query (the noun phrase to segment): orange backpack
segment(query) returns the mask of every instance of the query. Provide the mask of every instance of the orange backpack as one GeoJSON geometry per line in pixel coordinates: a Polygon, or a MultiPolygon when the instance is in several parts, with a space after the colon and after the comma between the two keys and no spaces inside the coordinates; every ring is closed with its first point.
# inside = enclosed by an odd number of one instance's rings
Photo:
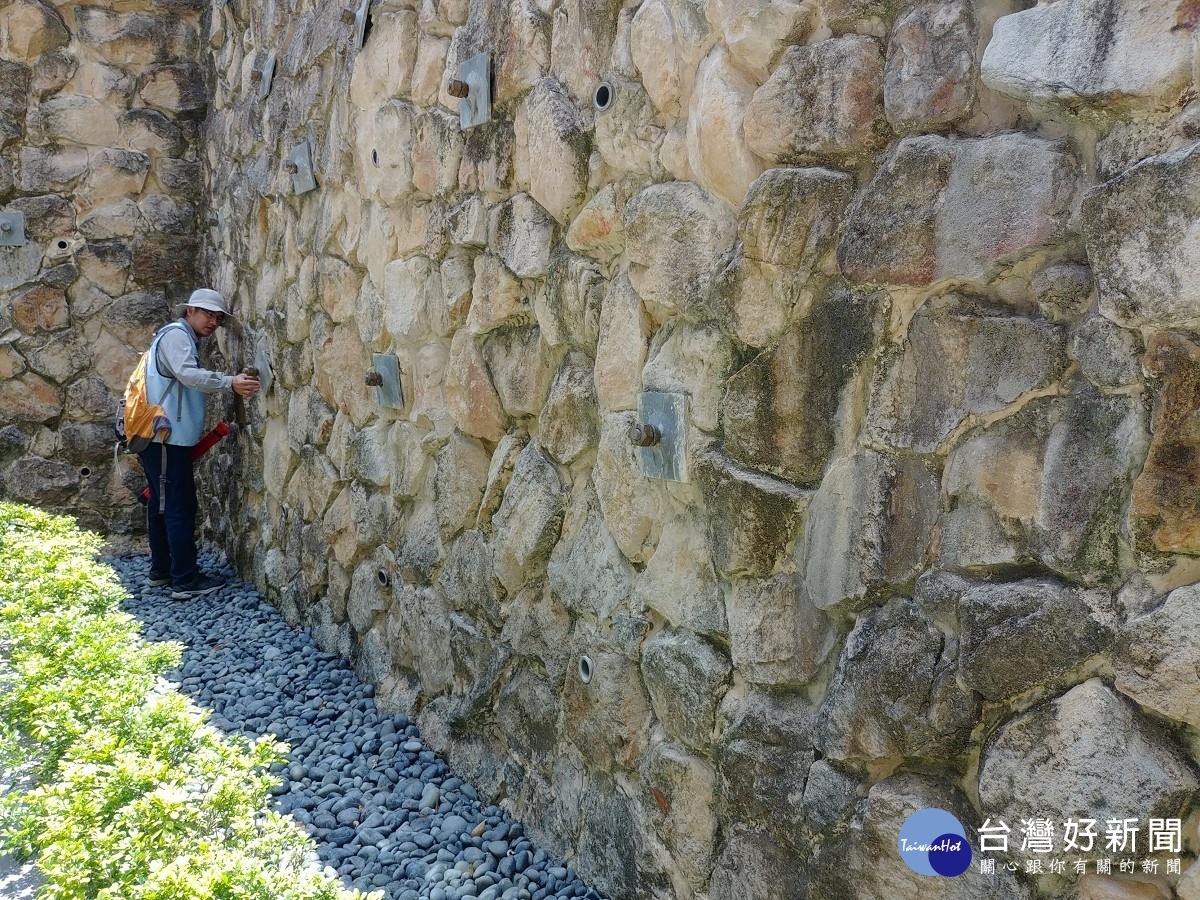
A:
{"type": "Polygon", "coordinates": [[[131,453],[140,453],[157,440],[161,442],[163,457],[159,489],[159,513],[163,513],[165,509],[166,442],[171,430],[171,420],[163,406],[168,395],[180,384],[174,379],[159,403],[151,403],[148,398],[146,372],[150,357],[156,346],[156,341],[141,356],[127,383],[124,396],[118,401],[114,423],[114,429],[117,440],[114,450],[114,460],[119,449],[131,453]]]}

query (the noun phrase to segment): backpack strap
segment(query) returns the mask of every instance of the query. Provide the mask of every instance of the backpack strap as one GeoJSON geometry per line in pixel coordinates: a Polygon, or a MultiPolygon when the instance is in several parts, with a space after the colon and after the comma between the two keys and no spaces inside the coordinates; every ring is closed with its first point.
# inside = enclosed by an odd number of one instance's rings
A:
{"type": "MultiPolygon", "coordinates": [[[[187,330],[190,338],[191,329],[182,322],[176,321],[163,326],[156,334],[149,349],[151,354],[151,360],[157,373],[162,377],[162,371],[158,364],[157,357],[158,345],[162,337],[169,329],[182,328],[187,330]]],[[[165,377],[170,379],[170,383],[156,404],[165,408],[166,401],[172,392],[181,387],[181,384],[173,373],[165,377]]],[[[179,403],[182,404],[182,396],[179,403]]]]}

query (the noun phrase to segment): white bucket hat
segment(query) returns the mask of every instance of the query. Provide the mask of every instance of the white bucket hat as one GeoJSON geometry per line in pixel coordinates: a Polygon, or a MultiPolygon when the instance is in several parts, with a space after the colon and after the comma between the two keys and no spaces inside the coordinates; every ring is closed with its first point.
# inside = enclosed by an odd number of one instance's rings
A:
{"type": "Polygon", "coordinates": [[[226,300],[219,292],[211,289],[203,288],[194,291],[184,305],[223,314],[228,319],[234,319],[226,300]]]}

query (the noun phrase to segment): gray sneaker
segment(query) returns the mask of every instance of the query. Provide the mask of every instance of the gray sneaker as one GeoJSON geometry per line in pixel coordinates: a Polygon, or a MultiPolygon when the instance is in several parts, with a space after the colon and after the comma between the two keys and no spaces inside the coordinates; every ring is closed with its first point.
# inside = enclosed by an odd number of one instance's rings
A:
{"type": "Polygon", "coordinates": [[[189,600],[213,593],[224,587],[227,582],[204,575],[197,575],[188,583],[175,587],[171,594],[171,600],[189,600]]]}
{"type": "Polygon", "coordinates": [[[162,574],[150,571],[146,580],[146,586],[151,587],[167,587],[171,585],[172,581],[170,574],[162,574]]]}

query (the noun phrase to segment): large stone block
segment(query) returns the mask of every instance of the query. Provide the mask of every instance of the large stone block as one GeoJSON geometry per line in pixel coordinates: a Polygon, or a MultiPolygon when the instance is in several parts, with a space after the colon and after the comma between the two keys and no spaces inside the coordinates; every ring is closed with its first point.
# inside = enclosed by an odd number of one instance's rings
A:
{"type": "Polygon", "coordinates": [[[1104,652],[1112,645],[1117,624],[1117,615],[1112,596],[1106,591],[1081,589],[1042,579],[1026,579],[1022,581],[972,584],[959,596],[958,615],[961,626],[959,669],[962,682],[992,701],[1008,699],[1035,687],[1056,685],[1062,677],[1094,655],[1104,652]]]}
{"type": "MultiPolygon", "coordinates": [[[[979,795],[983,816],[1010,822],[1037,817],[1056,822],[1085,818],[1100,822],[1137,816],[1140,820],[1183,816],[1198,788],[1194,765],[1167,735],[1097,677],[1019,715],[1002,725],[988,742],[980,762],[979,795]]],[[[1010,854],[1022,856],[1020,845],[1010,841],[1010,854]]]]}
{"type": "Polygon", "coordinates": [[[536,417],[544,406],[556,369],[559,355],[545,345],[538,327],[501,329],[489,334],[483,346],[483,355],[502,407],[507,414],[516,420],[536,417]]]}
{"type": "Polygon", "coordinates": [[[940,509],[939,475],[920,459],[888,457],[862,448],[851,455],[833,460],[809,507],[803,542],[796,550],[810,598],[818,608],[846,610],[863,607],[876,594],[914,579],[924,566],[932,530],[940,509]]]}
{"type": "Polygon", "coordinates": [[[1062,239],[1069,224],[1078,178],[1078,163],[1063,144],[1020,132],[958,141],[935,136],[912,137],[895,144],[872,179],[855,200],[837,254],[843,273],[855,280],[891,284],[925,285],[948,278],[983,279],[996,266],[1062,239]]]}
{"type": "Polygon", "coordinates": [[[873,150],[884,143],[886,131],[883,109],[884,60],[876,40],[857,35],[823,41],[811,46],[789,48],[766,83],[756,91],[745,113],[744,127],[748,146],[757,154],[778,164],[792,165],[845,158],[873,150]]]}
{"type": "Polygon", "coordinates": [[[551,246],[555,235],[555,223],[546,210],[527,194],[519,194],[489,211],[488,247],[498,255],[508,269],[520,278],[539,278],[545,276],[549,268],[551,246]]]}
{"type": "Polygon", "coordinates": [[[670,624],[702,634],[717,635],[727,632],[722,591],[714,570],[705,523],[699,515],[687,514],[665,522],[654,553],[637,579],[633,594],[634,608],[652,609],[662,615],[670,624]]]}
{"type": "Polygon", "coordinates": [[[611,92],[610,106],[596,115],[595,123],[594,146],[600,157],[589,164],[603,163],[614,175],[656,180],[663,176],[659,155],[665,139],[665,130],[657,121],[655,109],[645,88],[637,82],[611,76],[608,81],[611,92]]]}
{"type": "Polygon", "coordinates": [[[812,741],[813,710],[800,694],[772,692],[751,686],[739,700],[734,691],[727,695],[721,709],[722,726],[718,754],[720,769],[723,778],[722,805],[734,821],[758,822],[784,846],[801,847],[803,838],[800,832],[805,817],[801,802],[814,757],[812,741]]]}
{"type": "Polygon", "coordinates": [[[578,351],[572,351],[565,359],[554,378],[546,403],[539,416],[538,425],[539,439],[548,454],[560,463],[568,466],[598,444],[599,425],[592,359],[578,351]]]}
{"type": "Polygon", "coordinates": [[[969,113],[977,94],[977,73],[975,50],[978,40],[978,27],[973,4],[967,0],[922,0],[905,9],[894,22],[887,52],[884,86],[884,109],[889,122],[897,132],[932,130],[949,124],[969,113]]]}
{"type": "Polygon", "coordinates": [[[837,760],[886,758],[892,756],[941,758],[957,756],[968,747],[980,705],[977,696],[957,685],[958,647],[927,619],[911,600],[901,598],[862,615],[851,632],[814,725],[814,745],[827,756],[837,760]]]}
{"type": "Polygon", "coordinates": [[[598,335],[600,313],[607,284],[600,268],[589,259],[559,248],[552,255],[546,281],[536,291],[533,303],[536,317],[546,343],[551,347],[572,346],[594,354],[598,335]]]}
{"type": "Polygon", "coordinates": [[[592,102],[593,90],[607,69],[617,32],[617,26],[622,4],[619,0],[568,0],[554,11],[551,52],[551,72],[566,88],[577,103],[585,107],[592,102]]]}
{"type": "Polygon", "coordinates": [[[112,145],[119,136],[118,110],[109,105],[84,96],[60,94],[45,101],[37,108],[41,128],[47,138],[94,146],[107,147],[112,145]]]}
{"type": "Polygon", "coordinates": [[[707,751],[713,739],[717,710],[729,684],[731,666],[728,658],[714,647],[691,633],[683,631],[660,631],[647,641],[643,649],[641,670],[655,714],[675,740],[701,752],[707,751]]]}
{"type": "Polygon", "coordinates": [[[688,106],[698,64],[713,42],[712,30],[699,0],[649,0],[639,7],[633,19],[630,34],[630,48],[632,60],[655,107],[669,117],[676,117],[688,106]]]}
{"type": "Polygon", "coordinates": [[[1159,714],[1195,727],[1200,723],[1200,656],[1194,638],[1200,590],[1199,585],[1189,585],[1170,592],[1161,604],[1127,621],[1119,630],[1113,656],[1116,688],[1142,706],[1159,714]]]}
{"type": "Polygon", "coordinates": [[[839,631],[830,618],[812,604],[807,595],[803,579],[794,573],[782,573],[765,579],[742,579],[734,587],[727,605],[731,653],[735,669],[748,681],[762,685],[802,684],[813,677],[832,650],[839,631]]]}
{"type": "Polygon", "coordinates": [[[432,197],[445,195],[456,191],[464,141],[458,118],[436,108],[420,115],[415,119],[412,152],[414,187],[424,194],[432,197]]]}
{"type": "Polygon", "coordinates": [[[738,824],[727,838],[725,846],[717,860],[711,876],[710,893],[711,900],[740,900],[751,897],[774,898],[806,897],[808,886],[808,871],[801,854],[780,844],[775,837],[754,831],[738,824]]]}
{"type": "Polygon", "coordinates": [[[718,778],[710,762],[666,741],[652,744],[643,760],[640,769],[642,781],[649,789],[649,795],[643,805],[651,826],[666,845],[674,861],[694,889],[701,889],[706,882],[711,865],[717,830],[717,820],[714,802],[718,778]]]}
{"type": "Polygon", "coordinates": [[[663,310],[663,318],[676,313],[693,314],[712,275],[716,259],[731,247],[736,231],[736,219],[727,206],[693,183],[675,182],[648,187],[633,197],[626,208],[624,220],[627,253],[632,264],[629,277],[636,291],[646,303],[663,310]]]}
{"type": "Polygon", "coordinates": [[[25,422],[36,422],[47,423],[61,415],[63,408],[63,400],[59,388],[35,374],[29,373],[18,379],[7,381],[4,389],[0,394],[0,415],[10,423],[25,422]]]}
{"type": "Polygon", "coordinates": [[[496,576],[512,595],[527,581],[540,575],[558,539],[563,520],[566,499],[558,473],[536,444],[530,443],[518,457],[511,481],[504,491],[502,503],[493,520],[496,576]]]}
{"type": "Polygon", "coordinates": [[[26,456],[12,463],[0,475],[0,490],[7,499],[22,503],[44,505],[65,504],[80,487],[80,478],[76,467],[61,460],[46,459],[38,456],[26,456]]]}
{"type": "Polygon", "coordinates": [[[1200,183],[1200,142],[1180,150],[1150,157],[1088,193],[1084,198],[1082,224],[1090,262],[1096,277],[1101,313],[1126,327],[1167,327],[1194,328],[1199,325],[1196,286],[1200,281],[1200,250],[1194,237],[1200,227],[1200,202],[1197,198],[1197,187],[1200,183]]]}
{"type": "Polygon", "coordinates": [[[775,62],[789,46],[803,44],[813,26],[815,6],[796,0],[707,0],[705,7],[708,20],[720,31],[729,50],[742,66],[760,83],[766,81],[775,62]]]}
{"type": "Polygon", "coordinates": [[[647,357],[652,325],[640,299],[627,277],[621,276],[610,283],[603,299],[599,318],[594,375],[597,398],[602,412],[608,412],[635,409],[641,386],[641,373],[647,357]]]}
{"type": "Polygon", "coordinates": [[[498,256],[486,252],[475,258],[474,274],[470,305],[466,320],[467,329],[476,334],[483,334],[503,325],[516,326],[532,324],[535,318],[528,294],[523,284],[505,265],[498,256]]]}
{"type": "Polygon", "coordinates": [[[498,441],[506,433],[507,419],[489,375],[486,363],[473,335],[468,329],[459,329],[452,339],[447,369],[445,394],[447,407],[457,427],[468,435],[491,441],[498,441]]]}
{"type": "Polygon", "coordinates": [[[1041,5],[999,18],[980,65],[984,83],[996,91],[1034,104],[1057,103],[1072,111],[1082,105],[1130,110],[1160,108],[1175,102],[1192,81],[1194,51],[1191,32],[1195,9],[1185,0],[1170,0],[1149,4],[1115,2],[1111,0],[1069,0],[1063,3],[1041,5]]]}
{"type": "Polygon", "coordinates": [[[1160,332],[1151,335],[1144,365],[1157,379],[1151,427],[1151,439],[1146,461],[1134,484],[1130,521],[1135,538],[1143,548],[1161,552],[1200,554],[1200,488],[1196,479],[1196,462],[1200,457],[1200,428],[1193,414],[1200,405],[1200,344],[1180,333],[1160,332]]]}
{"type": "Polygon", "coordinates": [[[698,69],[687,121],[688,160],[691,170],[703,188],[735,207],[741,204],[750,185],[764,168],[748,145],[743,120],[758,84],[736,67],[730,52],[720,44],[711,50],[698,69]]]}
{"type": "Polygon", "coordinates": [[[418,13],[410,9],[388,10],[372,10],[370,38],[354,60],[354,69],[350,85],[350,98],[358,108],[364,110],[373,109],[382,101],[392,97],[406,95],[411,88],[418,51],[418,13]]]}
{"type": "Polygon", "coordinates": [[[198,50],[198,36],[196,28],[183,17],[176,15],[156,15],[138,12],[121,13],[100,7],[82,7],[77,14],[78,38],[83,44],[96,50],[108,61],[121,66],[138,67],[195,58],[198,50]]]}
{"type": "Polygon", "coordinates": [[[813,309],[809,316],[796,322],[770,347],[729,379],[720,410],[726,449],[740,463],[804,486],[819,482],[835,442],[840,395],[873,342],[878,300],[874,295],[843,288],[836,289],[813,309]]]}
{"type": "Polygon", "coordinates": [[[586,684],[573,675],[568,675],[563,696],[563,734],[573,743],[589,766],[605,771],[633,765],[645,747],[653,717],[649,700],[636,664],[620,653],[601,647],[588,647],[586,651],[593,663],[591,680],[586,684]]]}
{"type": "Polygon", "coordinates": [[[611,619],[617,608],[627,602],[632,592],[634,571],[621,553],[604,522],[594,488],[590,481],[575,499],[563,525],[563,536],[555,546],[547,567],[547,582],[554,595],[575,615],[591,615],[602,621],[611,619]]]}
{"type": "Polygon", "coordinates": [[[438,453],[435,486],[436,495],[435,508],[443,541],[447,540],[459,531],[474,525],[486,483],[491,456],[479,441],[456,431],[445,446],[438,453]]]}
{"type": "Polygon", "coordinates": [[[714,565],[722,576],[736,575],[763,576],[770,574],[780,562],[786,549],[795,537],[813,495],[792,485],[739,466],[718,450],[709,449],[696,458],[693,471],[708,510],[714,565]]]}
{"type": "Polygon", "coordinates": [[[625,206],[636,191],[636,182],[626,180],[603,186],[587,203],[572,222],[566,234],[566,243],[572,250],[589,255],[603,262],[608,262],[623,250],[625,242],[623,218],[625,206]]]}
{"type": "Polygon", "coordinates": [[[982,416],[997,412],[1029,392],[1047,387],[1060,377],[1068,365],[1063,329],[1035,319],[979,315],[950,295],[941,302],[927,303],[914,317],[908,329],[906,348],[888,367],[881,367],[872,387],[866,430],[873,438],[898,449],[924,453],[935,452],[968,416],[982,416]]]}
{"type": "Polygon", "coordinates": [[[23,123],[28,107],[31,77],[31,72],[28,67],[12,61],[4,60],[0,62],[0,117],[11,121],[19,134],[16,123],[23,123]]]}
{"type": "Polygon", "coordinates": [[[358,428],[365,425],[377,409],[375,398],[364,382],[364,375],[371,367],[371,357],[361,340],[355,322],[315,330],[313,344],[316,366],[316,384],[322,395],[333,409],[345,412],[358,428]]]}
{"type": "Polygon", "coordinates": [[[40,331],[56,331],[67,327],[70,323],[69,313],[66,295],[62,290],[43,284],[30,288],[11,299],[11,322],[20,330],[30,334],[40,331]]]}
{"type": "Polygon", "coordinates": [[[0,46],[4,46],[6,54],[22,61],[31,61],[44,54],[66,46],[70,40],[70,35],[62,19],[51,6],[36,0],[17,0],[0,11],[0,46]]]}
{"type": "Polygon", "coordinates": [[[566,226],[584,202],[589,175],[588,162],[591,151],[591,140],[582,115],[560,82],[554,78],[544,78],[530,92],[524,108],[527,142],[518,141],[518,152],[528,154],[529,190],[531,196],[561,225],[566,226]]]}
{"type": "Polygon", "coordinates": [[[631,561],[637,563],[645,562],[652,553],[662,526],[662,510],[658,493],[653,483],[642,475],[627,433],[634,419],[633,413],[614,413],[602,417],[600,440],[592,476],[606,524],[622,553],[631,561]]]}
{"type": "Polygon", "coordinates": [[[194,113],[205,108],[208,102],[208,96],[201,69],[193,62],[156,67],[139,77],[138,97],[144,105],[158,109],[169,114],[194,113]]]}
{"type": "Polygon", "coordinates": [[[872,785],[852,827],[840,839],[825,841],[812,865],[812,881],[807,896],[813,900],[840,900],[850,896],[878,898],[921,897],[930,900],[1030,900],[1035,894],[1002,865],[996,865],[996,875],[982,874],[977,865],[950,879],[917,874],[898,854],[900,828],[913,813],[932,808],[946,810],[962,823],[975,850],[974,831],[978,818],[966,797],[956,788],[931,776],[902,771],[872,785]]]}

